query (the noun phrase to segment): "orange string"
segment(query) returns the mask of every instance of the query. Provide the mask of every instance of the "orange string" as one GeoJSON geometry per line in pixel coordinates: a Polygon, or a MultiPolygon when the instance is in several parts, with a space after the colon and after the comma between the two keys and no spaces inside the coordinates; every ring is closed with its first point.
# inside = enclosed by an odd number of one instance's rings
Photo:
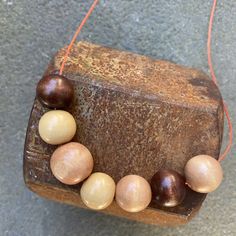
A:
{"type": "Polygon", "coordinates": [[[60,69],[59,74],[62,75],[65,65],[66,62],[71,51],[72,47],[76,40],[81,30],[91,14],[96,6],[98,2],[98,0],[94,0],[94,1],[86,15],[77,29],[68,47],[67,48],[66,52],[61,65],[60,69]]]}
{"type": "MultiPolygon", "coordinates": [[[[212,29],[215,11],[216,10],[217,0],[213,0],[213,5],[211,11],[209,23],[208,32],[207,48],[208,64],[213,82],[217,85],[217,81],[215,73],[213,68],[211,54],[211,39],[212,29]]],[[[223,100],[223,106],[224,112],[226,116],[228,125],[228,131],[229,141],[227,146],[222,154],[221,156],[220,154],[219,161],[220,161],[224,160],[231,148],[233,140],[233,130],[229,112],[227,106],[227,105],[223,100]]]]}
{"type": "MultiPolygon", "coordinates": [[[[216,10],[217,0],[213,0],[213,4],[210,16],[208,32],[207,48],[208,64],[213,82],[217,85],[217,81],[213,67],[212,63],[211,52],[211,36],[213,23],[215,10],[216,10]]],[[[98,0],[94,0],[94,1],[86,15],[77,29],[67,49],[60,68],[59,74],[62,75],[65,65],[66,62],[71,51],[73,45],[80,32],[84,25],[96,6],[98,2],[98,0]]],[[[233,130],[231,121],[229,113],[227,106],[225,102],[223,102],[224,113],[225,113],[227,119],[228,127],[229,132],[228,130],[229,141],[227,146],[225,150],[221,156],[219,157],[219,161],[222,161],[226,157],[230,150],[232,145],[233,135],[233,130]]]]}

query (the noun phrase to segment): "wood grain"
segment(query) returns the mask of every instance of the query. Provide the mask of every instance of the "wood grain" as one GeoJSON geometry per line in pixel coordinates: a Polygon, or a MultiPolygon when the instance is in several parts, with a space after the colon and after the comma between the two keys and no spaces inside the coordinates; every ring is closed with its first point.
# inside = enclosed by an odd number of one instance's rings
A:
{"type": "MultiPolygon", "coordinates": [[[[75,90],[75,96],[72,106],[67,109],[76,119],[78,130],[74,139],[88,147],[94,157],[95,163],[94,171],[104,172],[112,176],[116,182],[122,177],[128,174],[138,174],[150,181],[151,177],[161,168],[170,168],[182,173],[186,162],[193,156],[200,154],[206,154],[218,158],[221,145],[223,129],[223,118],[222,99],[219,91],[214,84],[203,72],[181,66],[165,61],[156,60],[146,57],[84,42],[81,42],[73,48],[72,53],[65,68],[64,75],[73,82],[75,90]]],[[[38,134],[38,122],[40,118],[48,109],[35,99],[29,121],[25,145],[24,158],[24,174],[26,185],[33,191],[49,199],[84,207],[79,196],[80,185],[72,186],[67,186],[60,183],[53,177],[49,167],[50,156],[56,147],[43,143],[38,134]]],[[[188,189],[187,195],[183,203],[177,207],[169,208],[159,207],[153,200],[149,208],[139,213],[128,213],[119,208],[115,203],[103,212],[151,224],[174,225],[187,223],[198,211],[206,195],[196,193],[188,189]]],[[[53,59],[44,75],[58,72],[65,49],[61,49],[53,59]]]]}

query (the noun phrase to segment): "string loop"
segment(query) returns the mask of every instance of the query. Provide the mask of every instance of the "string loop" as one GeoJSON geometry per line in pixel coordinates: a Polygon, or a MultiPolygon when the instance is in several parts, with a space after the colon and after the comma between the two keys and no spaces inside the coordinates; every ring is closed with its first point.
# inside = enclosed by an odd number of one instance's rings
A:
{"type": "MultiPolygon", "coordinates": [[[[211,37],[215,12],[217,3],[217,0],[213,0],[213,5],[211,11],[208,30],[207,49],[208,64],[213,82],[218,86],[217,84],[217,80],[215,74],[212,63],[211,52],[211,37]]],[[[98,0],[94,0],[94,1],[86,15],[77,29],[67,49],[60,68],[59,74],[62,75],[65,65],[73,45],[75,42],[80,32],[84,25],[96,6],[98,2],[98,0]]],[[[223,100],[223,107],[225,115],[227,119],[228,127],[228,133],[229,139],[228,144],[224,151],[220,156],[218,160],[221,161],[225,159],[231,148],[233,140],[233,130],[229,112],[228,109],[227,105],[223,100]]]]}
{"type": "MultiPolygon", "coordinates": [[[[213,0],[213,3],[211,11],[210,16],[208,31],[207,48],[208,64],[213,82],[218,86],[216,77],[212,63],[211,50],[211,36],[212,32],[213,24],[214,17],[217,3],[217,0],[213,0]]],[[[228,132],[229,140],[227,145],[224,151],[220,156],[218,160],[221,161],[225,159],[231,148],[233,140],[233,130],[229,112],[228,109],[227,105],[223,100],[223,107],[225,115],[227,119],[228,127],[228,132]]]]}

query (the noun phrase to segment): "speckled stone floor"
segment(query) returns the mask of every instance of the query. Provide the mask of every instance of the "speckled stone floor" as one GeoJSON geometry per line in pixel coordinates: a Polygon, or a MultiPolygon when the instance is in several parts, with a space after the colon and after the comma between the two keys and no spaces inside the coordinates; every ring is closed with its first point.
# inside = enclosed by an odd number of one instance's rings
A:
{"type": "MultiPolygon", "coordinates": [[[[235,147],[223,164],[225,174],[223,184],[215,193],[209,195],[199,214],[192,222],[185,226],[174,228],[162,228],[155,226],[151,226],[72,207],[52,202],[41,198],[30,192],[24,185],[22,175],[22,154],[27,122],[35,93],[35,87],[52,55],[60,48],[67,43],[92,1],[34,0],[1,0],[0,5],[0,151],[0,235],[7,236],[31,236],[98,235],[159,235],[172,236],[177,235],[232,236],[236,235],[236,168],[235,147]]],[[[119,0],[115,1],[101,0],[99,5],[84,29],[80,37],[82,39],[120,49],[128,50],[156,58],[171,60],[177,63],[201,69],[208,73],[206,49],[207,25],[212,1],[198,0],[183,1],[179,0],[119,0]]],[[[235,32],[236,18],[236,1],[221,0],[218,4],[213,34],[213,62],[223,96],[229,105],[234,127],[235,123],[236,81],[235,77],[236,71],[236,36],[235,32]]]]}

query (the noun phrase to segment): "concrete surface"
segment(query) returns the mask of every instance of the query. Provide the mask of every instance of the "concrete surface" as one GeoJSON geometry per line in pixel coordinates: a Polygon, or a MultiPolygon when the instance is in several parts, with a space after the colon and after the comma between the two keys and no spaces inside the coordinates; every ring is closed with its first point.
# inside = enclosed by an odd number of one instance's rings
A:
{"type": "MultiPolygon", "coordinates": [[[[236,235],[236,167],[235,149],[222,164],[225,172],[224,182],[216,192],[209,195],[200,213],[189,225],[175,228],[160,228],[88,211],[44,200],[27,190],[24,185],[22,175],[22,156],[24,140],[29,114],[35,93],[35,87],[52,55],[61,47],[69,41],[76,27],[81,20],[91,1],[37,0],[0,0],[0,151],[0,236],[26,236],[97,235],[166,235],[170,236],[179,235],[197,235],[232,236],[236,235]]],[[[94,42],[151,56],[155,58],[167,59],[184,65],[196,67],[208,72],[206,53],[207,24],[212,1],[198,0],[183,1],[179,0],[110,0],[101,0],[99,5],[81,34],[80,38],[94,42]]],[[[222,93],[230,108],[231,114],[235,126],[236,81],[235,77],[236,67],[236,35],[235,31],[236,19],[236,1],[221,0],[218,5],[213,37],[213,60],[222,93]]]]}

